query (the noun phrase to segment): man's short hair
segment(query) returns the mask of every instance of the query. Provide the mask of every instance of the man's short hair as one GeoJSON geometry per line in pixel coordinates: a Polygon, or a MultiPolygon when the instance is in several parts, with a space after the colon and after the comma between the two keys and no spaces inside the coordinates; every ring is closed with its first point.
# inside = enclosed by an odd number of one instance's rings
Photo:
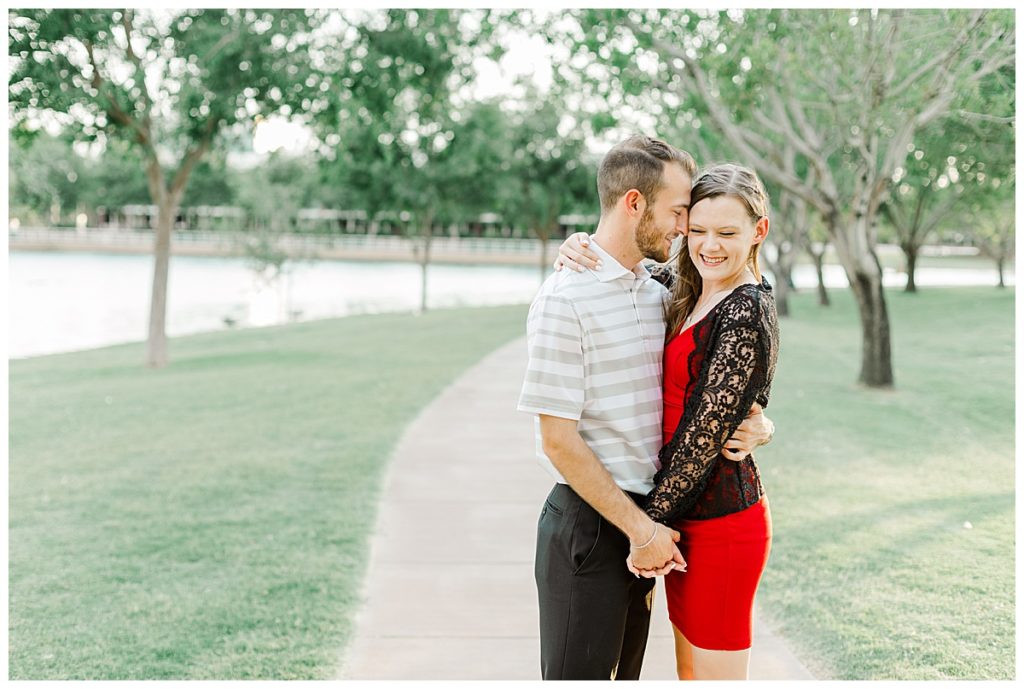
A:
{"type": "Polygon", "coordinates": [[[631,189],[637,189],[651,205],[662,186],[664,168],[668,162],[679,163],[692,179],[698,167],[691,155],[664,142],[644,135],[634,135],[613,147],[602,160],[598,173],[598,190],[602,212],[611,210],[622,196],[631,189]]]}

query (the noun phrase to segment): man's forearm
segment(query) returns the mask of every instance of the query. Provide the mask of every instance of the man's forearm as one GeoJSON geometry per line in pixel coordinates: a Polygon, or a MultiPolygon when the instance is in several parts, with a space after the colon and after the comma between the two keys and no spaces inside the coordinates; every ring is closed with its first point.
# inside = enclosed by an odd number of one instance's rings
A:
{"type": "Polygon", "coordinates": [[[556,468],[578,495],[610,522],[626,534],[634,544],[642,544],[650,538],[654,529],[653,522],[615,482],[611,475],[585,442],[578,436],[563,439],[556,447],[547,448],[546,453],[556,468]]]}

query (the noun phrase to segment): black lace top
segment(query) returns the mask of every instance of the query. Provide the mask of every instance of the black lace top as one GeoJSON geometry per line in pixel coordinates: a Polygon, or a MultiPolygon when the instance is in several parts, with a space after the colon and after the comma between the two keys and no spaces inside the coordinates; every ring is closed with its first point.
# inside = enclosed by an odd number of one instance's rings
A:
{"type": "MultiPolygon", "coordinates": [[[[659,453],[661,468],[655,476],[655,487],[648,496],[645,510],[654,520],[671,525],[681,519],[709,519],[740,511],[756,503],[764,493],[752,454],[738,463],[720,456],[721,449],[745,417],[754,402],[767,406],[777,357],[779,336],[775,304],[771,286],[763,279],[760,285],[741,285],[718,304],[694,328],[695,349],[688,362],[690,374],[697,379],[686,401],[682,416],[671,440],[659,453]]],[[[673,275],[667,270],[651,271],[660,282],[670,283],[673,275]]]]}

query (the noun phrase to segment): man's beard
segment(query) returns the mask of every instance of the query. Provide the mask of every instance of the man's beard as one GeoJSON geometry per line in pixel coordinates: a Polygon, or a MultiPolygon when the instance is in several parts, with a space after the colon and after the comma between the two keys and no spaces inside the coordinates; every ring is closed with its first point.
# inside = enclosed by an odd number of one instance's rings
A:
{"type": "Polygon", "coordinates": [[[653,215],[648,207],[644,211],[636,231],[636,246],[644,257],[663,263],[669,259],[669,249],[665,247],[665,236],[658,232],[654,225],[653,215]]]}

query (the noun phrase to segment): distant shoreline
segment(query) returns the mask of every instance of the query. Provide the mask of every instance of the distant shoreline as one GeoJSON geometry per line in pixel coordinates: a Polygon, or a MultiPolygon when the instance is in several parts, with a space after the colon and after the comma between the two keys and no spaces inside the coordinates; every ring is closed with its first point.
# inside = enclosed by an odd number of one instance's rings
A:
{"type": "MultiPolygon", "coordinates": [[[[357,260],[419,263],[417,240],[393,236],[348,235],[344,236],[291,235],[281,235],[278,246],[293,259],[357,260]]],[[[16,251],[92,252],[135,254],[152,254],[153,232],[145,230],[121,230],[91,229],[84,231],[69,229],[25,228],[9,233],[9,250],[16,251]]],[[[430,247],[430,262],[475,265],[487,264],[540,266],[540,241],[533,239],[474,238],[434,237],[430,247]]],[[[236,234],[176,230],[171,243],[171,255],[222,257],[245,257],[246,253],[236,234]]],[[[544,264],[550,266],[557,255],[560,239],[548,243],[544,264]]]]}
{"type": "MultiPolygon", "coordinates": [[[[280,237],[277,245],[294,260],[349,260],[375,262],[419,262],[417,239],[390,235],[315,235],[287,234],[280,237]]],[[[11,251],[93,252],[150,255],[153,249],[153,231],[146,229],[124,229],[22,228],[9,232],[8,246],[11,251]]],[[[512,238],[434,237],[430,247],[430,263],[470,265],[507,265],[540,266],[540,242],[536,239],[512,238]]],[[[237,233],[175,230],[171,245],[172,255],[217,257],[245,257],[246,253],[237,233]]],[[[923,258],[947,258],[988,263],[975,248],[943,245],[925,245],[919,254],[923,258]]],[[[879,244],[876,251],[889,268],[903,261],[899,246],[892,244],[879,244]]],[[[562,238],[549,240],[543,264],[550,267],[556,257],[562,238]]],[[[826,256],[826,264],[839,264],[829,251],[826,256]]],[[[797,264],[810,263],[809,258],[800,256],[797,264]]],[[[1012,271],[1014,262],[1010,261],[1007,269],[1012,271]]]]}

